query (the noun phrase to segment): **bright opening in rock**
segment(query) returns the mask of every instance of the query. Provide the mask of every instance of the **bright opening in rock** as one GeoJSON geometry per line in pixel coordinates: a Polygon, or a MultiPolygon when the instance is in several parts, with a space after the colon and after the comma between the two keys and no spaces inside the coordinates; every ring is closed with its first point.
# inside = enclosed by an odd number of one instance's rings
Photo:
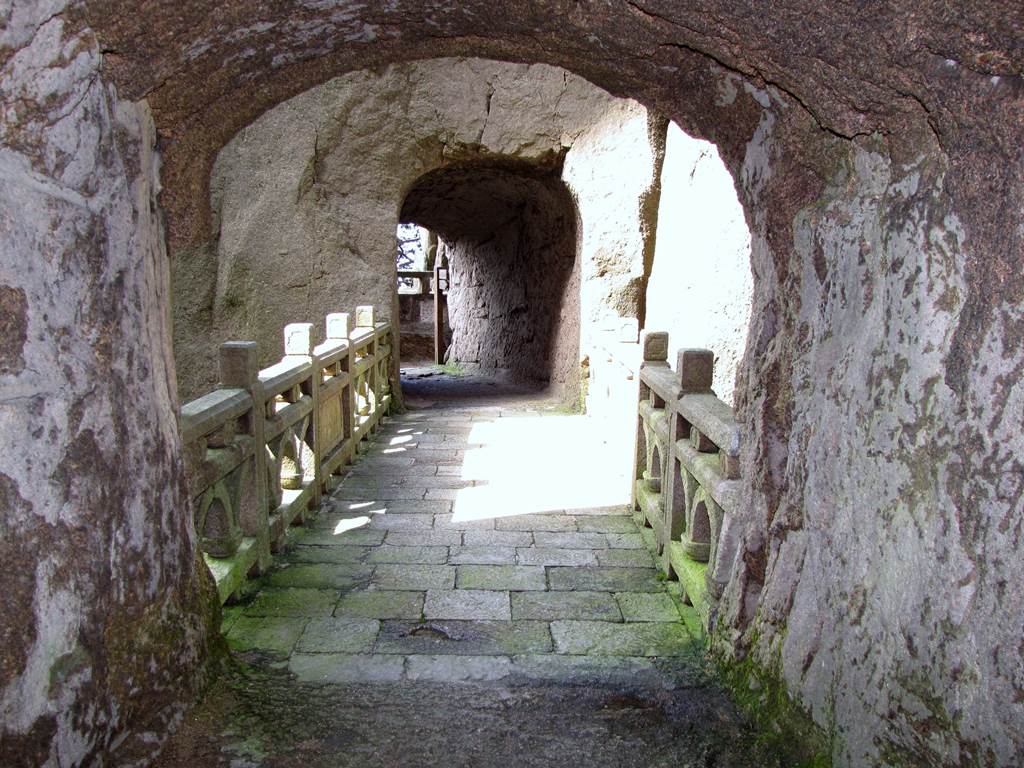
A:
{"type": "Polygon", "coordinates": [[[579,312],[579,270],[576,240],[577,224],[573,200],[559,177],[559,165],[535,165],[507,159],[502,161],[482,160],[455,164],[432,172],[418,179],[405,198],[400,215],[403,222],[414,222],[438,235],[436,258],[448,267],[447,318],[451,336],[443,360],[457,367],[489,373],[515,381],[549,386],[553,395],[571,403],[578,398],[579,312]]]}

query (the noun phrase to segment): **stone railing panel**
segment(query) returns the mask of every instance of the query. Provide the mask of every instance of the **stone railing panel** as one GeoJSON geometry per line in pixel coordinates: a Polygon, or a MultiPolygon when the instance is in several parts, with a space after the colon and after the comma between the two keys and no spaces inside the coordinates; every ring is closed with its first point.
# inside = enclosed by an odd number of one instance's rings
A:
{"type": "Polygon", "coordinates": [[[728,578],[736,552],[738,535],[739,455],[741,436],[732,408],[718,398],[711,389],[715,360],[710,350],[680,349],[675,372],[667,365],[668,334],[647,331],[642,335],[643,358],[637,415],[634,509],[639,519],[653,531],[655,546],[666,572],[679,576],[690,599],[703,605],[705,621],[728,578]]]}
{"type": "Polygon", "coordinates": [[[355,456],[358,442],[374,428],[390,407],[389,375],[391,348],[391,324],[375,321],[373,307],[358,307],[352,329],[348,313],[331,313],[325,320],[326,340],[315,347],[313,324],[293,323],[283,329],[284,357],[272,366],[258,371],[256,345],[252,342],[226,342],[220,346],[220,388],[182,406],[180,428],[185,451],[188,486],[193,499],[196,525],[201,547],[216,578],[222,601],[234,594],[250,572],[258,572],[267,566],[271,552],[282,546],[288,527],[303,520],[309,511],[319,505],[322,494],[338,482],[340,469],[355,456]]]}

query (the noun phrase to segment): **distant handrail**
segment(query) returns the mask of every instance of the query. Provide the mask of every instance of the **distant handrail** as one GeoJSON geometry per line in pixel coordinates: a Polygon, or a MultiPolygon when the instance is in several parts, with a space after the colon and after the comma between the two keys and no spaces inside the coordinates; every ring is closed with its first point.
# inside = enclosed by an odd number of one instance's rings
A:
{"type": "Polygon", "coordinates": [[[284,328],[284,355],[279,362],[258,371],[257,343],[229,341],[220,345],[220,388],[182,405],[180,420],[188,487],[194,504],[195,522],[200,546],[215,577],[222,602],[236,592],[251,571],[260,572],[270,563],[270,553],[282,546],[288,527],[304,518],[340,480],[339,469],[355,457],[357,445],[390,409],[391,324],[375,321],[373,306],[361,306],[356,309],[354,329],[347,313],[331,313],[326,318],[326,340],[314,347],[312,323],[293,323],[284,328]]]}

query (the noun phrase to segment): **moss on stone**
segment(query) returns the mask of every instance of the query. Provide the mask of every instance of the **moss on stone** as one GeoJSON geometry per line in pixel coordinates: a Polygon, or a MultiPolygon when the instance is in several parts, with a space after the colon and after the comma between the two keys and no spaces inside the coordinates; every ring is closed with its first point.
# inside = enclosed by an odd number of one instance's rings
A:
{"type": "Polygon", "coordinates": [[[736,702],[754,722],[758,733],[757,744],[767,754],[775,756],[788,768],[832,768],[830,737],[813,722],[809,714],[791,698],[785,684],[749,657],[740,661],[730,661],[718,656],[716,660],[722,679],[736,702]]]}

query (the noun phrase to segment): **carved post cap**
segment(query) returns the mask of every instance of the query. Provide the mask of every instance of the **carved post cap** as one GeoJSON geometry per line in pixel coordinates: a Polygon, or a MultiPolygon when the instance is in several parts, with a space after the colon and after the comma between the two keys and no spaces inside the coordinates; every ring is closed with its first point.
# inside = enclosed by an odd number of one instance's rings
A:
{"type": "Polygon", "coordinates": [[[312,354],[313,340],[313,323],[293,323],[285,326],[284,331],[284,341],[285,355],[297,355],[308,356],[312,354]]]}
{"type": "Polygon", "coordinates": [[[667,332],[657,331],[643,331],[641,335],[641,342],[644,362],[667,362],[668,358],[668,346],[669,338],[667,332]]]}
{"type": "Polygon", "coordinates": [[[355,326],[361,328],[370,327],[374,327],[375,322],[374,309],[373,305],[365,305],[361,306],[357,306],[355,314],[355,326]]]}
{"type": "Polygon", "coordinates": [[[326,315],[326,339],[347,339],[351,330],[350,317],[349,313],[330,313],[326,315]]]}
{"type": "Polygon", "coordinates": [[[676,369],[682,393],[705,392],[712,388],[714,365],[714,355],[712,351],[704,349],[682,349],[678,351],[676,369]]]}
{"type": "Polygon", "coordinates": [[[258,380],[258,366],[257,343],[252,341],[229,341],[221,344],[219,348],[219,357],[220,383],[225,387],[249,388],[258,380]]]}

